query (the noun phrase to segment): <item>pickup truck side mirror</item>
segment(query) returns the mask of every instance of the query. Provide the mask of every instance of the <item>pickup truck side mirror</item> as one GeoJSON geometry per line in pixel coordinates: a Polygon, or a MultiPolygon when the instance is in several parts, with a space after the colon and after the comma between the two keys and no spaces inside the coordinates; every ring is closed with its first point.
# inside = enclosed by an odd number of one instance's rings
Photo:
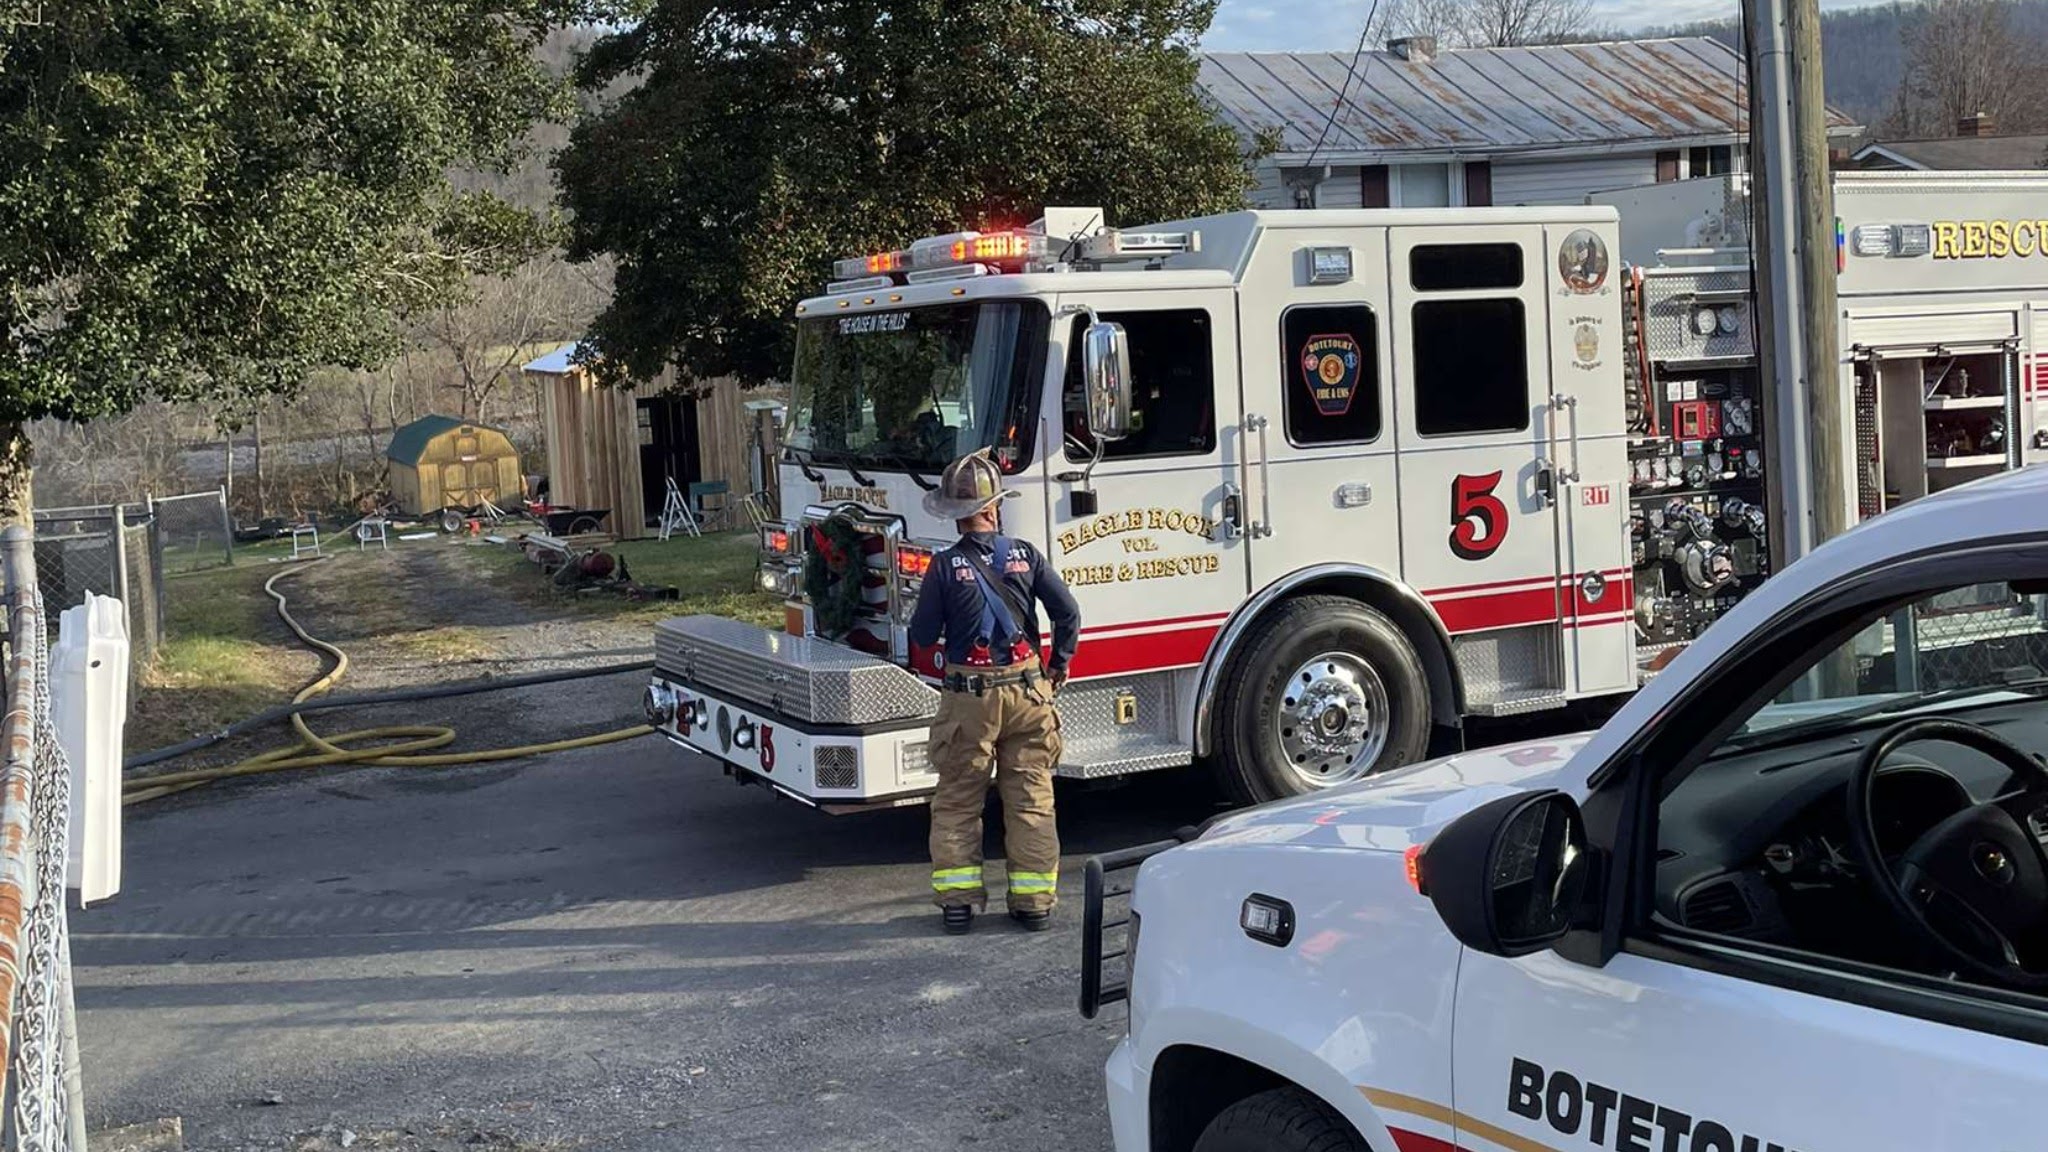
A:
{"type": "Polygon", "coordinates": [[[1099,440],[1107,441],[1125,438],[1131,430],[1132,390],[1128,341],[1126,333],[1121,324],[1099,321],[1090,322],[1083,335],[1083,345],[1088,423],[1092,435],[1099,440]]]}
{"type": "Polygon", "coordinates": [[[1569,930],[1586,887],[1590,865],[1584,821],[1577,803],[1565,793],[1546,790],[1507,796],[1479,806],[1445,826],[1422,852],[1418,864],[1421,884],[1455,939],[1477,951],[1505,957],[1525,955],[1556,944],[1569,930]]]}

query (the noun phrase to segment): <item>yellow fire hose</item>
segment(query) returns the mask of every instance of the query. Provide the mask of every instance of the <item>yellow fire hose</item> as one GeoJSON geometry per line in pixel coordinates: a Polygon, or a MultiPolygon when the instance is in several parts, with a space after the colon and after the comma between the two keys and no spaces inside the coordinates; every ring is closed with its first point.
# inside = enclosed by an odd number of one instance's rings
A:
{"type": "MultiPolygon", "coordinates": [[[[586,736],[523,746],[425,755],[416,754],[453,743],[458,733],[446,726],[410,725],[375,727],[322,736],[311,729],[300,714],[289,719],[299,741],[228,765],[141,777],[123,782],[123,804],[137,804],[226,778],[347,763],[375,766],[439,767],[501,761],[611,743],[649,734],[654,730],[644,724],[586,736]],[[365,741],[385,741],[371,747],[344,747],[365,741]]],[[[334,687],[347,672],[351,659],[342,649],[309,633],[289,612],[285,596],[274,588],[278,581],[301,570],[306,565],[293,565],[271,577],[262,588],[275,602],[277,614],[302,643],[332,659],[334,666],[295,695],[291,703],[299,704],[334,687]]]]}

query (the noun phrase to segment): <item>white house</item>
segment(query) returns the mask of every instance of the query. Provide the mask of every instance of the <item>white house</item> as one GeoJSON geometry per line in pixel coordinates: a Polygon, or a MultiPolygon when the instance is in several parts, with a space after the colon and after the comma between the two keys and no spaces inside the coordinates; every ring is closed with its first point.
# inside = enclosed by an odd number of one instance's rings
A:
{"type": "MultiPolygon", "coordinates": [[[[1529,47],[1438,50],[1428,37],[1409,37],[1357,56],[1329,52],[1205,53],[1197,81],[1224,120],[1248,139],[1275,131],[1278,149],[1260,162],[1254,204],[1261,207],[1384,207],[1578,204],[1588,192],[1739,171],[1748,127],[1742,58],[1727,45],[1707,37],[1529,47]]],[[[1859,131],[1846,116],[1830,109],[1830,138],[1844,144],[1859,131]]]]}

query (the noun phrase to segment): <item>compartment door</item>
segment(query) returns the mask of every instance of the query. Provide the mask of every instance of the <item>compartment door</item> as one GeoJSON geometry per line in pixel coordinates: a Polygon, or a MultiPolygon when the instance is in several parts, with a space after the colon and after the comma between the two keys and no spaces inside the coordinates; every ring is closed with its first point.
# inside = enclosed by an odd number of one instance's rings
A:
{"type": "Polygon", "coordinates": [[[1389,251],[1403,577],[1429,600],[1451,633],[1471,712],[1498,715],[1553,706],[1568,694],[1561,634],[1571,607],[1561,582],[1559,478],[1548,350],[1544,231],[1541,226],[1447,226],[1391,229],[1389,251]]]}

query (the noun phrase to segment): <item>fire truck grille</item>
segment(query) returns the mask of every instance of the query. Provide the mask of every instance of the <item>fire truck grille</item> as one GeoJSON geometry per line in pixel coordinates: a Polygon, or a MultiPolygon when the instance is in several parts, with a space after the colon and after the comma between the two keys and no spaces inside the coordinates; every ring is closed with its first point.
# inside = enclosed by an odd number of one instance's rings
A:
{"type": "Polygon", "coordinates": [[[810,723],[861,725],[932,717],[936,711],[938,693],[906,670],[885,661],[825,641],[789,635],[718,617],[692,616],[663,621],[656,625],[655,650],[657,670],[709,693],[810,723]]]}
{"type": "Polygon", "coordinates": [[[858,771],[856,750],[850,746],[830,745],[818,749],[815,756],[814,779],[816,789],[853,789],[858,787],[858,771]]]}

